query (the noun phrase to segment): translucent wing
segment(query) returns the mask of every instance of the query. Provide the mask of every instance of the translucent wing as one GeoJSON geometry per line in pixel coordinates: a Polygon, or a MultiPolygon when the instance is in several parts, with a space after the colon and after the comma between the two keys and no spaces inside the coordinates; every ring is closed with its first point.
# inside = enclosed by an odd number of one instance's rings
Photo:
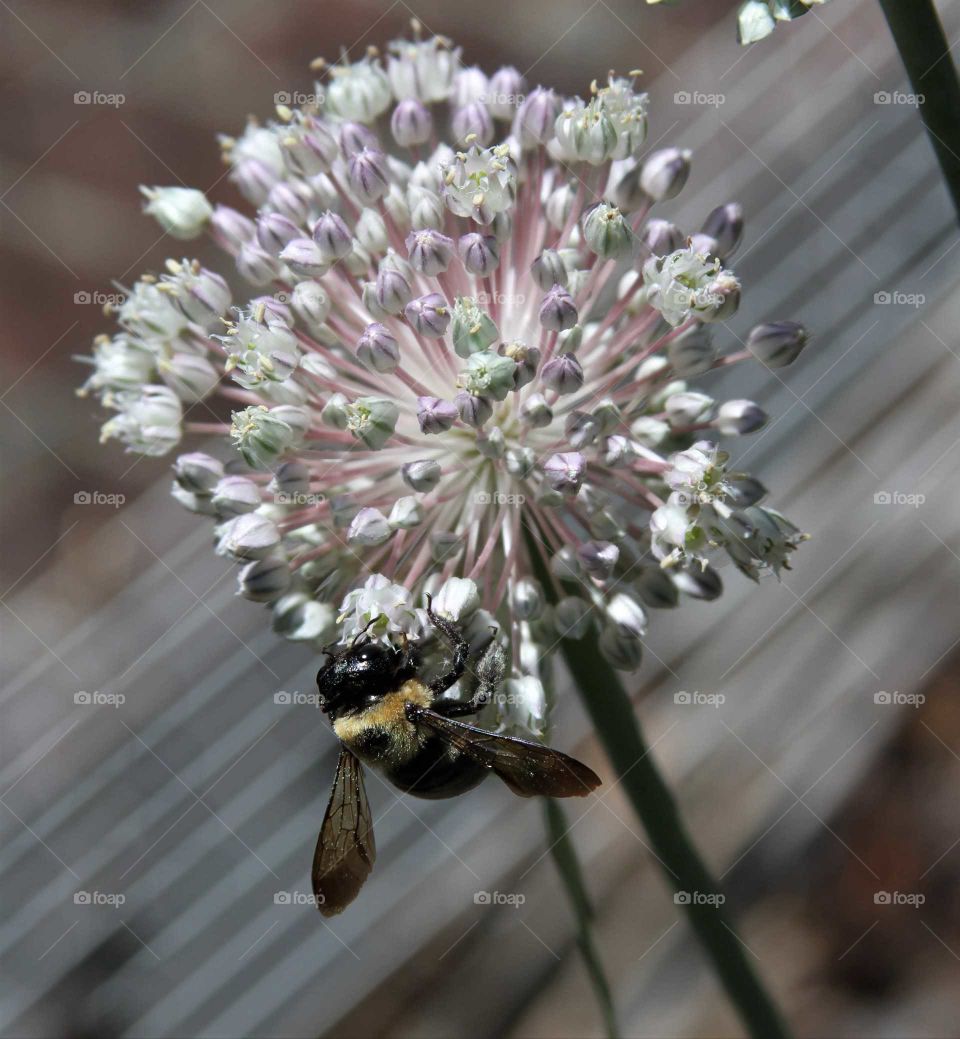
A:
{"type": "Polygon", "coordinates": [[[334,783],[318,839],[313,862],[312,883],[319,910],[325,916],[336,915],[353,901],[372,869],[376,854],[374,836],[361,763],[349,750],[341,746],[334,783]]]}
{"type": "Polygon", "coordinates": [[[474,726],[447,718],[431,709],[419,708],[414,715],[417,723],[425,726],[466,756],[492,770],[517,794],[523,796],[540,795],[554,797],[584,796],[600,785],[601,781],[592,770],[576,759],[538,743],[492,733],[474,726]]]}

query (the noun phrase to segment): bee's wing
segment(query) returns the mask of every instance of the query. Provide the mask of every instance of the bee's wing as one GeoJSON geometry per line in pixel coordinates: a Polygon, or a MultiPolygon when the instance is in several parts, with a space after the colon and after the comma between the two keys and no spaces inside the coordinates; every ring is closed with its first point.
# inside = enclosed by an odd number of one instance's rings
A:
{"type": "Polygon", "coordinates": [[[312,867],[312,883],[319,910],[325,916],[336,915],[353,901],[372,869],[376,854],[370,809],[366,794],[361,763],[349,750],[341,746],[334,783],[318,839],[312,867]]]}
{"type": "Polygon", "coordinates": [[[453,720],[427,708],[419,708],[415,713],[416,721],[426,727],[466,756],[495,772],[511,790],[522,796],[540,795],[554,797],[584,796],[600,785],[601,781],[591,769],[572,757],[535,742],[496,734],[462,722],[453,720]]]}

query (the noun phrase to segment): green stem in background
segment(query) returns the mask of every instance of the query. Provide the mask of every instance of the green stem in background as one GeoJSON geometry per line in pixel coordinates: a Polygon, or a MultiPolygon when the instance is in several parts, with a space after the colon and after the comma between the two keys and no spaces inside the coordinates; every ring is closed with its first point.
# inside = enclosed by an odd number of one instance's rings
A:
{"type": "Polygon", "coordinates": [[[910,80],[914,94],[923,96],[924,100],[918,107],[960,220],[960,85],[947,41],[932,0],[879,0],[880,4],[910,80]]]}
{"type": "Polygon", "coordinates": [[[611,991],[600,957],[593,940],[591,927],[593,912],[574,845],[569,835],[570,829],[565,813],[554,799],[544,799],[545,817],[550,850],[569,897],[577,925],[577,940],[580,951],[604,1019],[605,1029],[608,1039],[616,1039],[618,1033],[611,991]]]}
{"type": "MultiPolygon", "coordinates": [[[[645,829],[666,878],[677,893],[685,896],[680,903],[717,975],[752,1039],[788,1039],[790,1032],[749,961],[744,946],[730,924],[722,907],[701,897],[719,893],[719,886],[707,869],[688,834],[669,791],[644,740],[635,709],[616,672],[601,655],[593,639],[564,639],[560,645],[578,692],[621,785],[645,829]]],[[[548,599],[555,603],[554,584],[544,562],[537,535],[525,525],[524,532],[532,567],[548,599]]]]}

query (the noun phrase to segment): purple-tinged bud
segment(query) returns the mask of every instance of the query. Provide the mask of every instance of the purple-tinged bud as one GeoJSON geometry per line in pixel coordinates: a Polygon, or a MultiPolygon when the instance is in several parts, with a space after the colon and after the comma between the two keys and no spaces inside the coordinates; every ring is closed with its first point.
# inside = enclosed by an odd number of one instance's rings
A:
{"type": "Polygon", "coordinates": [[[482,103],[474,102],[454,110],[451,126],[455,140],[462,144],[468,143],[468,138],[472,137],[469,143],[486,147],[494,140],[494,127],[493,120],[488,110],[482,103]]]}
{"type": "Polygon", "coordinates": [[[218,555],[225,555],[239,562],[245,562],[252,559],[262,559],[269,555],[280,543],[280,534],[275,524],[268,518],[256,513],[246,513],[231,519],[218,530],[219,541],[215,550],[218,555]]]}
{"type": "Polygon", "coordinates": [[[281,276],[283,269],[280,263],[266,252],[254,241],[249,241],[242,245],[236,259],[237,271],[250,283],[257,286],[266,286],[281,276]]]}
{"type": "Polygon", "coordinates": [[[747,340],[747,347],[754,357],[769,368],[779,368],[787,366],[794,362],[807,343],[808,333],[802,324],[791,321],[777,321],[756,326],[751,331],[747,340]]]}
{"type": "Polygon", "coordinates": [[[243,245],[254,237],[256,229],[255,224],[248,217],[234,209],[223,205],[217,205],[211,218],[211,231],[214,238],[221,247],[232,256],[236,256],[243,245]]]}
{"type": "MultiPolygon", "coordinates": [[[[310,493],[310,485],[311,475],[309,467],[299,460],[291,460],[279,463],[267,488],[274,493],[274,499],[277,504],[302,505],[307,504],[307,497],[310,493]]],[[[318,494],[314,499],[318,502],[324,497],[318,494]]]]}
{"type": "Polygon", "coordinates": [[[172,466],[177,483],[187,491],[203,496],[209,496],[224,474],[224,467],[221,461],[201,452],[195,452],[180,455],[172,466]]]}
{"type": "Polygon", "coordinates": [[[256,234],[257,240],[262,248],[271,255],[277,256],[290,241],[302,237],[303,232],[296,224],[287,217],[277,212],[265,212],[259,216],[256,226],[256,234]]]}
{"type": "Polygon", "coordinates": [[[392,114],[390,122],[391,131],[396,143],[402,147],[410,147],[426,143],[430,139],[433,129],[433,120],[429,109],[417,98],[406,98],[398,103],[392,114]]]}
{"type": "Polygon", "coordinates": [[[425,493],[431,491],[438,484],[441,474],[440,464],[434,460],[421,460],[403,464],[401,468],[401,476],[405,483],[413,490],[419,493],[425,493]]]}
{"type": "Polygon", "coordinates": [[[298,181],[289,182],[280,180],[271,190],[264,206],[264,210],[278,212],[297,224],[304,224],[314,203],[314,199],[310,188],[304,182],[298,181]]]}
{"type": "Polygon", "coordinates": [[[325,261],[329,263],[339,260],[351,252],[353,239],[350,231],[344,220],[337,214],[328,210],[319,217],[313,229],[313,238],[318,246],[325,261]]]}
{"type": "Polygon", "coordinates": [[[710,566],[703,567],[699,564],[684,568],[673,568],[668,571],[677,589],[681,592],[692,597],[706,601],[714,601],[719,598],[723,590],[722,579],[717,571],[710,566]]]}
{"type": "Polygon", "coordinates": [[[696,391],[682,391],[671,394],[667,399],[664,406],[669,424],[674,427],[684,427],[704,422],[708,422],[713,416],[715,405],[714,399],[707,395],[696,391]]]}
{"type": "Polygon", "coordinates": [[[431,293],[413,300],[404,307],[404,314],[407,320],[417,333],[427,338],[440,338],[446,333],[450,320],[450,312],[445,298],[437,293],[431,293]]]}
{"type": "Polygon", "coordinates": [[[600,434],[601,430],[599,422],[590,414],[578,411],[573,411],[566,416],[565,423],[565,434],[567,439],[573,447],[579,450],[592,444],[600,434]]]}
{"type": "Polygon", "coordinates": [[[719,408],[712,424],[722,435],[747,435],[755,432],[768,423],[768,416],[760,406],[750,400],[731,400],[723,403],[719,408]]]}
{"type": "Polygon", "coordinates": [[[679,229],[671,222],[660,219],[650,219],[646,224],[641,235],[641,240],[654,256],[665,256],[682,248],[684,244],[683,236],[679,229]]]}
{"type": "Polygon", "coordinates": [[[629,437],[619,434],[614,434],[604,440],[602,457],[605,465],[613,469],[630,466],[636,456],[636,452],[629,437]]]}
{"type": "Polygon", "coordinates": [[[217,483],[213,490],[212,503],[218,516],[224,520],[255,511],[263,504],[260,489],[256,483],[244,476],[226,476],[217,483]]]}
{"type": "Polygon", "coordinates": [[[517,107],[523,102],[526,91],[526,81],[521,73],[514,67],[500,67],[490,78],[486,98],[487,105],[492,116],[496,119],[508,121],[512,118],[517,107]]]}
{"type": "Polygon", "coordinates": [[[362,507],[354,516],[348,528],[347,535],[347,543],[365,546],[374,546],[382,544],[390,538],[392,531],[387,519],[378,509],[370,507],[362,507]]]}
{"type": "Polygon", "coordinates": [[[388,191],[390,186],[385,153],[372,148],[364,148],[351,155],[349,161],[349,184],[355,195],[366,205],[371,205],[383,197],[388,191]]]}
{"type": "Polygon", "coordinates": [[[738,247],[742,238],[743,230],[743,210],[739,203],[727,203],[716,208],[708,215],[702,228],[702,233],[711,237],[716,241],[717,246],[715,254],[722,260],[731,255],[738,247]]]}
{"type": "MultiPolygon", "coordinates": [[[[577,596],[566,596],[557,603],[554,613],[554,623],[558,634],[561,638],[579,640],[585,636],[592,626],[593,614],[591,604],[577,596]]],[[[572,563],[567,572],[558,574],[561,580],[575,581],[579,583],[580,579],[572,563]]],[[[568,561],[558,553],[552,562],[552,569],[565,569],[568,561]]]]}
{"type": "Polygon", "coordinates": [[[610,190],[611,197],[619,209],[625,212],[634,212],[650,204],[651,199],[641,185],[642,168],[639,163],[632,162],[621,166],[618,162],[614,167],[614,171],[623,168],[621,173],[615,173],[616,178],[610,190]]]}
{"type": "Polygon", "coordinates": [[[480,68],[475,66],[461,69],[454,78],[452,92],[449,100],[452,107],[456,109],[477,102],[483,102],[488,92],[488,81],[486,76],[480,68]]]}
{"type": "Polygon", "coordinates": [[[302,177],[312,177],[329,170],[338,153],[337,143],[330,131],[322,123],[311,119],[308,123],[291,130],[288,136],[280,140],[284,161],[290,171],[302,177]]]}
{"type": "Polygon", "coordinates": [[[330,264],[325,258],[321,249],[313,239],[300,237],[292,240],[284,248],[280,254],[280,260],[288,266],[291,271],[302,277],[318,277],[324,274],[329,268],[330,264]]]}
{"type": "Polygon", "coordinates": [[[422,396],[417,398],[418,412],[418,420],[421,431],[425,434],[438,434],[449,430],[458,417],[458,411],[452,402],[433,397],[422,396]]]}
{"type": "Polygon", "coordinates": [[[580,452],[565,452],[552,455],[544,464],[544,477],[551,488],[567,497],[575,497],[580,490],[586,469],[586,459],[580,452]]]}
{"type": "Polygon", "coordinates": [[[433,229],[410,231],[405,242],[410,262],[414,269],[431,277],[446,271],[452,260],[454,252],[454,244],[452,239],[433,229]]]}
{"type": "Polygon", "coordinates": [[[243,196],[252,204],[256,206],[263,205],[266,201],[271,189],[278,180],[278,174],[270,165],[256,158],[247,158],[238,162],[233,168],[230,174],[230,178],[237,186],[243,196]]]}
{"type": "Polygon", "coordinates": [[[575,355],[567,353],[559,356],[548,362],[541,371],[541,380],[543,384],[560,395],[564,395],[575,392],[582,387],[584,380],[584,374],[581,366],[575,355]]]}
{"type": "Polygon", "coordinates": [[[455,398],[456,408],[460,418],[466,425],[479,429],[492,417],[492,406],[487,399],[479,396],[472,395],[466,392],[459,392],[455,398]]]}
{"type": "Polygon", "coordinates": [[[739,280],[732,272],[722,269],[710,283],[702,290],[704,299],[710,301],[711,305],[709,309],[701,311],[699,315],[703,321],[715,321],[724,320],[732,316],[738,310],[741,298],[741,286],[739,280]]]}
{"type": "Polygon", "coordinates": [[[520,407],[520,418],[523,423],[534,428],[544,428],[552,422],[553,412],[542,395],[537,392],[529,396],[520,407]]]}
{"type": "Polygon", "coordinates": [[[702,232],[697,232],[689,237],[688,244],[695,252],[710,259],[719,259],[719,244],[715,238],[702,232]]]}
{"type": "Polygon", "coordinates": [[[220,375],[206,358],[195,354],[178,352],[167,358],[161,358],[157,363],[158,372],[162,381],[183,401],[194,403],[204,398],[212,391],[219,381],[220,375]]]}
{"type": "Polygon", "coordinates": [[[471,232],[460,237],[457,246],[459,255],[464,267],[469,273],[481,276],[488,275],[498,268],[500,257],[500,248],[497,239],[491,235],[484,235],[478,232],[471,232]]]}
{"type": "Polygon", "coordinates": [[[349,159],[357,153],[366,149],[380,150],[380,142],[375,132],[365,125],[353,122],[346,122],[341,125],[338,136],[341,150],[345,158],[349,159]]]}
{"type": "Polygon", "coordinates": [[[561,107],[561,100],[553,90],[537,87],[524,99],[515,116],[512,130],[513,134],[518,140],[523,150],[529,150],[546,144],[553,136],[556,119],[561,107]]]}
{"type": "Polygon", "coordinates": [[[578,322],[578,311],[573,299],[569,292],[559,284],[555,284],[547,293],[542,302],[539,309],[539,320],[542,327],[552,331],[560,331],[570,328],[578,322]]]}
{"type": "Polygon", "coordinates": [[[536,257],[531,266],[531,272],[537,284],[542,290],[547,291],[554,286],[566,287],[568,280],[568,271],[559,252],[554,249],[545,249],[540,255],[536,257]]]}
{"type": "Polygon", "coordinates": [[[378,305],[387,313],[396,315],[400,313],[412,297],[412,290],[407,280],[399,270],[381,265],[377,273],[376,288],[376,297],[378,305]]]}
{"type": "Polygon", "coordinates": [[[686,379],[704,373],[712,368],[718,355],[712,340],[710,329],[699,324],[695,325],[670,342],[667,349],[667,357],[674,372],[679,378],[686,379]]]}
{"type": "Polygon", "coordinates": [[[354,230],[356,238],[367,252],[374,254],[382,253],[388,246],[389,238],[385,223],[381,215],[374,209],[367,207],[362,210],[356,222],[354,230]]]}
{"type": "Polygon", "coordinates": [[[371,323],[365,329],[357,343],[357,357],[367,368],[380,373],[390,373],[396,370],[400,362],[400,353],[396,339],[383,324],[371,323]]]}
{"type": "Polygon", "coordinates": [[[667,200],[676,197],[685,185],[691,169],[690,162],[693,154],[688,150],[682,150],[675,148],[668,148],[652,153],[643,164],[640,176],[640,186],[656,202],[667,200]]]}
{"type": "Polygon", "coordinates": [[[292,307],[297,317],[313,331],[324,324],[330,311],[331,301],[328,294],[322,286],[314,282],[304,281],[295,286],[292,298],[292,307]]]}
{"type": "Polygon", "coordinates": [[[577,558],[584,570],[592,576],[602,580],[611,576],[619,558],[620,551],[618,547],[610,542],[596,541],[589,541],[577,548],[577,558]]]}

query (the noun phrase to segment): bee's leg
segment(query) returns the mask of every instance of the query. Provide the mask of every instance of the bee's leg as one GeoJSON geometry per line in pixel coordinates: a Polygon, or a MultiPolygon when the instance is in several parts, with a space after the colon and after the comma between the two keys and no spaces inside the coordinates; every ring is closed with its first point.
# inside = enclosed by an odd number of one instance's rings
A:
{"type": "Polygon", "coordinates": [[[466,668],[469,652],[469,645],[456,624],[434,613],[432,606],[432,596],[427,596],[427,613],[432,625],[445,636],[454,648],[454,656],[448,668],[430,684],[430,689],[434,696],[438,696],[448,689],[461,678],[466,668]]]}
{"type": "Polygon", "coordinates": [[[476,675],[478,682],[475,693],[471,700],[463,703],[452,701],[441,701],[433,705],[433,709],[449,717],[460,717],[476,714],[485,706],[496,692],[503,680],[506,663],[503,649],[495,640],[486,649],[477,666],[476,675]]]}

